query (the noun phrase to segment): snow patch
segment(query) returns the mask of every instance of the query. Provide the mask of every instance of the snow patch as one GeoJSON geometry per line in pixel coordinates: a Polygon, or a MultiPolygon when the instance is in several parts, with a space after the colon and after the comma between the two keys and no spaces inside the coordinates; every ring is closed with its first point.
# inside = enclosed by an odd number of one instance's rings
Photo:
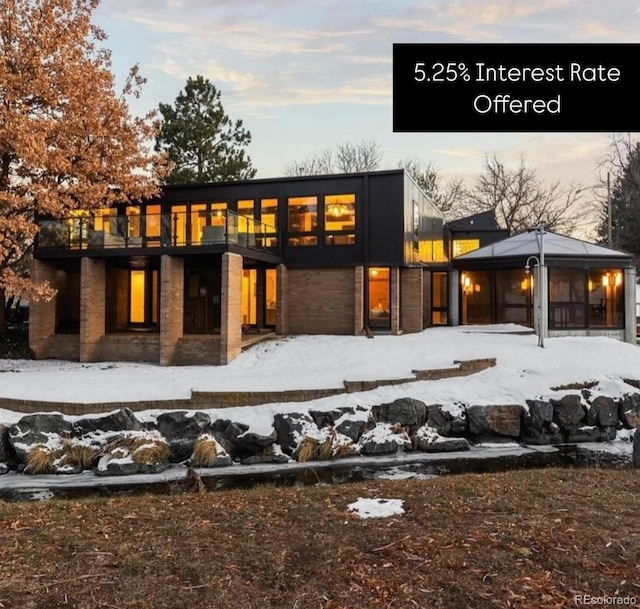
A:
{"type": "Polygon", "coordinates": [[[357,501],[348,505],[348,509],[363,519],[370,518],[384,518],[403,514],[405,511],[403,507],[404,500],[398,499],[380,499],[359,498],[357,501]]]}

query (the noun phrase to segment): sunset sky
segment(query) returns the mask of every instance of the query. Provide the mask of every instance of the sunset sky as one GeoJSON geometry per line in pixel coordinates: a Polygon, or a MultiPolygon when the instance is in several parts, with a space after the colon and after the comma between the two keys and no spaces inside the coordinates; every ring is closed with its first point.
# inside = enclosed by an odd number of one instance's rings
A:
{"type": "Polygon", "coordinates": [[[285,165],[329,146],[347,141],[376,140],[385,152],[385,167],[395,167],[402,158],[414,156],[431,162],[445,174],[459,174],[469,181],[481,170],[485,153],[497,153],[508,161],[517,161],[522,153],[545,179],[560,178],[589,186],[598,180],[597,163],[607,148],[607,133],[551,134],[436,133],[394,134],[392,130],[392,43],[503,42],[548,42],[595,43],[640,42],[640,4],[635,0],[458,0],[269,0],[104,0],[94,19],[110,35],[106,45],[113,50],[113,68],[121,82],[130,65],[139,63],[148,81],[141,99],[131,107],[138,114],[163,102],[172,102],[189,76],[205,75],[222,91],[222,102],[232,118],[242,118],[254,138],[248,150],[260,177],[280,176],[285,165]]]}

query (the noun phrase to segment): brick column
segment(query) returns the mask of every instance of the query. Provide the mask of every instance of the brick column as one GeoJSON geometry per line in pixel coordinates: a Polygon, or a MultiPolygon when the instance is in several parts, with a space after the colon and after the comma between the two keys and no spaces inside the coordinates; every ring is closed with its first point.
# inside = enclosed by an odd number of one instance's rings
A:
{"type": "Polygon", "coordinates": [[[242,256],[231,253],[224,253],[222,257],[221,292],[221,345],[220,364],[226,365],[240,354],[242,339],[242,282],[243,260],[242,256]]]}
{"type": "Polygon", "coordinates": [[[99,360],[99,343],[105,332],[105,288],[106,284],[105,261],[84,257],[81,261],[80,310],[79,362],[90,362],[99,360]]]}
{"type": "Polygon", "coordinates": [[[423,327],[423,269],[420,267],[402,268],[400,273],[401,281],[401,325],[403,333],[414,333],[422,331],[423,327]]]}
{"type": "MultiPolygon", "coordinates": [[[[49,357],[47,345],[49,338],[55,334],[56,314],[56,302],[55,297],[49,301],[42,300],[38,301],[31,300],[29,306],[29,344],[37,359],[41,359],[49,357]]],[[[36,283],[48,282],[51,287],[55,287],[55,270],[52,264],[41,260],[32,259],[30,277],[36,283]]]]}
{"type": "Polygon", "coordinates": [[[365,321],[364,318],[364,267],[360,266],[355,267],[355,301],[354,305],[355,307],[354,314],[355,312],[354,334],[359,335],[362,333],[365,321]]]}
{"type": "Polygon", "coordinates": [[[390,304],[391,308],[391,333],[395,335],[402,334],[402,330],[400,326],[400,299],[401,295],[400,288],[400,271],[399,267],[390,267],[390,278],[391,300],[390,304]]]}
{"type": "Polygon", "coordinates": [[[276,334],[281,335],[285,335],[289,333],[288,312],[288,284],[287,267],[281,264],[277,266],[276,281],[276,334]]]}
{"type": "Polygon", "coordinates": [[[160,365],[165,366],[176,364],[175,360],[178,344],[183,335],[184,305],[184,258],[164,255],[161,258],[160,281],[160,365]]]}

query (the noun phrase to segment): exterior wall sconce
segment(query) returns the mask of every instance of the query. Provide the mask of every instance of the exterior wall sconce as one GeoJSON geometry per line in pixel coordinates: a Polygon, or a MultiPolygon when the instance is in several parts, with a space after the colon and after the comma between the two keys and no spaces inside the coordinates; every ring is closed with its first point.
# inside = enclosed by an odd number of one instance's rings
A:
{"type": "Polygon", "coordinates": [[[622,285],[622,274],[621,272],[617,272],[615,275],[615,286],[618,287],[622,285]]]}
{"type": "Polygon", "coordinates": [[[529,288],[529,278],[527,277],[524,279],[523,279],[520,285],[521,292],[524,294],[526,293],[529,288]]]}
{"type": "Polygon", "coordinates": [[[604,287],[608,287],[609,285],[609,274],[607,273],[606,272],[603,276],[602,280],[602,284],[604,287]]]}

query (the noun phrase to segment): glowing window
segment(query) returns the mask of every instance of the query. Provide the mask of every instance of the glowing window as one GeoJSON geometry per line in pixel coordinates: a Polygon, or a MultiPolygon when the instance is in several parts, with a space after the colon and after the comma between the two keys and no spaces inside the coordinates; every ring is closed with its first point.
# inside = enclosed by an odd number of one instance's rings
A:
{"type": "Polygon", "coordinates": [[[130,323],[145,323],[145,271],[131,271],[130,276],[130,323]]]}
{"type": "Polygon", "coordinates": [[[453,242],[453,257],[459,256],[461,255],[477,249],[480,247],[480,243],[479,239],[455,239],[453,242]]]}

